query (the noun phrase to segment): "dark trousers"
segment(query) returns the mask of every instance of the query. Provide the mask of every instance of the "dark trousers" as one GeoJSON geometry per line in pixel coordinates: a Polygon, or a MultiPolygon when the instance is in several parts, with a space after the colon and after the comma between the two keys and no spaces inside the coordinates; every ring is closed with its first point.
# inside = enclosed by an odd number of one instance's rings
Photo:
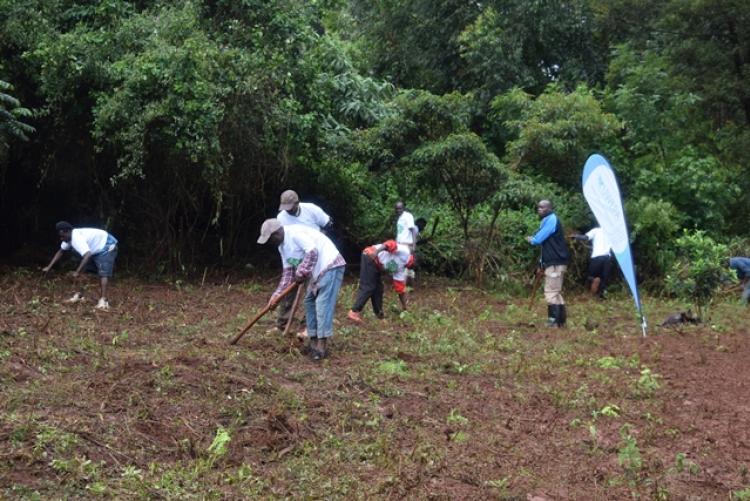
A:
{"type": "Polygon", "coordinates": [[[610,254],[605,256],[599,256],[591,259],[589,264],[588,275],[588,279],[591,280],[598,277],[600,281],[598,292],[599,295],[602,295],[608,282],[613,268],[614,259],[610,254]]]}
{"type": "Polygon", "coordinates": [[[383,303],[384,285],[383,287],[381,272],[373,260],[363,253],[361,256],[359,286],[354,304],[351,309],[356,312],[361,312],[368,300],[371,300],[374,312],[379,317],[383,317],[383,303]]]}

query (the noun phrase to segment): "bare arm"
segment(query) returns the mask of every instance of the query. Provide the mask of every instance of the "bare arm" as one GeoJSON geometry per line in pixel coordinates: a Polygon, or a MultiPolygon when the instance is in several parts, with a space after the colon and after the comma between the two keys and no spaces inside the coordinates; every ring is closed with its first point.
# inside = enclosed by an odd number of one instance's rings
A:
{"type": "Polygon", "coordinates": [[[41,270],[46,273],[50,271],[53,266],[62,258],[64,252],[62,249],[58,249],[58,250],[53,257],[50,262],[46,267],[41,270]]]}
{"type": "Polygon", "coordinates": [[[92,255],[90,251],[88,251],[83,255],[80,263],[78,267],[74,273],[74,276],[77,276],[81,271],[85,269],[85,267],[90,259],[92,255]]]}

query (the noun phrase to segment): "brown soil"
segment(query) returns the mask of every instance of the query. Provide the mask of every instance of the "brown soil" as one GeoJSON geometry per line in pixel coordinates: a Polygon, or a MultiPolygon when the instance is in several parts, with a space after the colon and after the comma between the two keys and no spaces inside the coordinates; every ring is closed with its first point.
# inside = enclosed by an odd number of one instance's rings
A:
{"type": "MultiPolygon", "coordinates": [[[[604,306],[584,298],[570,298],[568,330],[543,328],[543,304],[527,313],[525,299],[506,301],[473,288],[434,279],[419,283],[410,315],[402,318],[391,310],[383,323],[367,312],[365,325],[357,329],[344,320],[352,288],[344,289],[337,312],[337,331],[330,359],[316,364],[301,354],[298,341],[264,333],[271,325],[271,314],[232,347],[227,342],[265,303],[274,284],[230,281],[180,286],[127,279],[114,283],[108,314],[93,311],[95,287],[90,283],[88,302],[70,306],[63,302],[71,290],[63,277],[43,282],[14,271],[0,278],[0,385],[0,497],[87,497],[94,480],[107,486],[111,498],[175,498],[180,494],[232,499],[251,497],[296,497],[466,499],[623,499],[634,495],[657,499],[723,499],[750,485],[750,350],[746,312],[730,304],[715,309],[715,324],[655,330],[642,339],[625,296],[604,306]],[[164,486],[165,471],[203,464],[198,485],[164,486]],[[231,432],[227,454],[213,458],[208,451],[220,425],[231,432]],[[621,459],[628,435],[636,441],[641,464],[630,469],[621,459]],[[636,384],[645,366],[658,376],[659,389],[648,395],[636,384]],[[101,465],[94,473],[52,462],[77,458],[101,465]],[[596,362],[607,355],[634,362],[610,370],[596,362]],[[248,465],[257,483],[226,480],[248,465]],[[125,482],[122,472],[130,465],[142,473],[137,484],[125,482]],[[619,416],[600,415],[605,405],[617,405],[619,416]],[[384,361],[406,368],[402,373],[381,368],[384,361]]],[[[654,305],[655,316],[669,314],[669,305],[654,305]]]]}

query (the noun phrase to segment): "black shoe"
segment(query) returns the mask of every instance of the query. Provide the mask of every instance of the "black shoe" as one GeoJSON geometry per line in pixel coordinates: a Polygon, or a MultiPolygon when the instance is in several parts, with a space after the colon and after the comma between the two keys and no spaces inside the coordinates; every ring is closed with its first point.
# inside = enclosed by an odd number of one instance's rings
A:
{"type": "Polygon", "coordinates": [[[548,317],[547,326],[549,327],[553,327],[557,325],[557,305],[553,305],[549,304],[547,305],[548,309],[548,317]]]}
{"type": "Polygon", "coordinates": [[[557,322],[556,323],[558,327],[565,327],[567,316],[566,307],[563,303],[562,305],[556,305],[557,307],[556,318],[557,322]]]}
{"type": "Polygon", "coordinates": [[[313,361],[319,361],[325,358],[329,355],[327,351],[323,351],[312,348],[311,347],[310,354],[310,359],[313,361]]]}

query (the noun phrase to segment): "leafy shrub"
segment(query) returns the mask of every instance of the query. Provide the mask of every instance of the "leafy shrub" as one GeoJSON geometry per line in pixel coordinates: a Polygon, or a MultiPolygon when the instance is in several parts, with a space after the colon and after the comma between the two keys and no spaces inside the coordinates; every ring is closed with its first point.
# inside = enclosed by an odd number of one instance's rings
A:
{"type": "Polygon", "coordinates": [[[680,298],[693,302],[700,313],[703,307],[709,305],[718,289],[729,274],[724,264],[728,256],[728,249],[726,245],[716,242],[702,231],[691,231],[685,230],[683,234],[676,242],[677,259],[671,269],[666,282],[669,292],[680,298]]]}
{"type": "Polygon", "coordinates": [[[661,283],[660,279],[670,269],[675,258],[674,241],[681,224],[681,218],[675,207],[668,201],[658,200],[647,197],[642,197],[636,200],[626,202],[626,210],[632,230],[631,235],[633,242],[632,248],[639,276],[648,285],[648,281],[661,283]]]}

